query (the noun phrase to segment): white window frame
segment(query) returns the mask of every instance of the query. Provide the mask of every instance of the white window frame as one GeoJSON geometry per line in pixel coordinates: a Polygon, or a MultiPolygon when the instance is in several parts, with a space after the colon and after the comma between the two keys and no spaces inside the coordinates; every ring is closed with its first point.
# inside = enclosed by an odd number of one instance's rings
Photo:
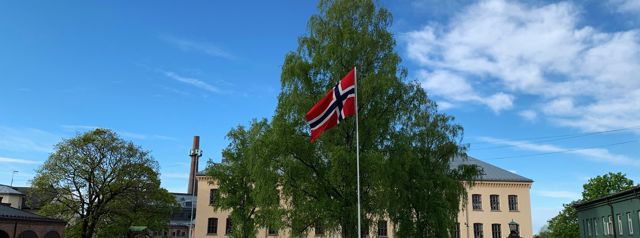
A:
{"type": "Polygon", "coordinates": [[[608,225],[609,235],[613,235],[615,231],[614,232],[613,218],[610,214],[608,217],[608,223],[609,221],[608,225]]]}
{"type": "Polygon", "coordinates": [[[609,234],[608,229],[609,229],[606,219],[607,218],[603,216],[602,218],[603,228],[603,234],[604,236],[608,236],[609,234]]]}
{"type": "Polygon", "coordinates": [[[592,236],[592,230],[591,219],[587,219],[586,222],[587,224],[588,236],[592,236]]]}
{"type": "Polygon", "coordinates": [[[633,235],[634,233],[633,227],[633,223],[632,219],[631,214],[630,212],[627,212],[628,227],[629,235],[633,235]]]}
{"type": "Polygon", "coordinates": [[[592,221],[593,221],[594,229],[595,236],[596,236],[600,235],[598,234],[597,223],[598,223],[597,218],[593,218],[592,221]]]}
{"type": "Polygon", "coordinates": [[[619,235],[623,235],[624,234],[623,229],[622,221],[621,216],[621,214],[617,214],[618,226],[619,231],[619,235]]]}

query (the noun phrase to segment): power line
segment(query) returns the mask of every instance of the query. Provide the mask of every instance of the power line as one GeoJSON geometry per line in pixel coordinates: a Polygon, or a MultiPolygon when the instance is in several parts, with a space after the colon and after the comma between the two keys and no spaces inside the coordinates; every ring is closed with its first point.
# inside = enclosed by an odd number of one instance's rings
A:
{"type": "MultiPolygon", "coordinates": [[[[569,134],[550,136],[536,137],[517,139],[515,140],[521,140],[529,142],[547,142],[565,140],[595,135],[602,134],[616,132],[631,130],[640,128],[640,126],[633,126],[635,127],[630,127],[618,129],[601,131],[585,133],[569,134]]],[[[476,148],[471,150],[487,150],[503,148],[513,147],[517,145],[501,145],[499,146],[493,146],[476,148]]],[[[487,144],[492,142],[479,142],[474,144],[487,144]]]]}
{"type": "Polygon", "coordinates": [[[602,148],[620,145],[637,142],[640,140],[628,140],[630,141],[626,141],[615,143],[601,145],[589,147],[578,148],[574,149],[570,149],[558,151],[549,152],[533,154],[516,155],[512,156],[496,157],[492,158],[488,158],[485,160],[492,160],[505,159],[518,158],[531,157],[547,155],[554,154],[566,153],[585,150],[592,149],[602,148]]]}

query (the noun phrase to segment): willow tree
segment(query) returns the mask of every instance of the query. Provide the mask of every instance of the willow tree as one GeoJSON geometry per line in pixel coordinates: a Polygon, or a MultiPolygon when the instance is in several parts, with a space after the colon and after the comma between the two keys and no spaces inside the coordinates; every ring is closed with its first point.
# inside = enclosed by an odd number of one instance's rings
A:
{"type": "Polygon", "coordinates": [[[385,9],[376,7],[371,0],[324,0],[319,2],[319,14],[312,16],[308,24],[308,34],[299,38],[297,50],[286,55],[282,69],[280,94],[271,130],[272,158],[264,158],[273,162],[286,205],[287,221],[293,235],[300,235],[322,226],[326,232],[338,232],[344,237],[357,237],[356,157],[356,134],[354,117],[348,118],[335,128],[324,133],[316,143],[310,143],[309,130],[304,115],[338,80],[355,66],[358,70],[358,102],[362,201],[364,228],[370,228],[378,218],[388,217],[398,224],[398,233],[409,237],[447,234],[454,225],[460,202],[466,193],[460,180],[472,180],[479,172],[476,167],[449,169],[449,161],[456,156],[464,156],[465,147],[461,145],[462,127],[453,123],[452,117],[438,113],[436,106],[417,83],[406,82],[406,70],[399,67],[401,59],[394,50],[395,41],[388,29],[392,22],[391,14],[385,9]]]}

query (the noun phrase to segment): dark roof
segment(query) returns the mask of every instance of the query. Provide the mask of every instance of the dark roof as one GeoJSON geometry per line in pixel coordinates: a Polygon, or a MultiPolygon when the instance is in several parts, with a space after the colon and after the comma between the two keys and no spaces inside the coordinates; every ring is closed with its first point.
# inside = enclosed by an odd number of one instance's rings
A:
{"type": "Polygon", "coordinates": [[[476,165],[483,169],[484,174],[477,181],[493,181],[516,182],[526,182],[530,183],[534,181],[533,180],[508,171],[488,163],[474,158],[469,156],[467,156],[465,160],[462,156],[459,156],[450,162],[450,168],[456,168],[460,165],[465,164],[472,165],[476,165]]]}
{"type": "Polygon", "coordinates": [[[46,217],[35,214],[21,210],[8,206],[4,205],[0,205],[0,219],[12,219],[21,220],[36,221],[40,221],[60,223],[66,223],[65,221],[57,219],[51,218],[46,217]]]}
{"type": "Polygon", "coordinates": [[[9,186],[5,185],[0,185],[0,194],[9,194],[20,195],[24,195],[24,194],[20,192],[9,186]]]}
{"type": "Polygon", "coordinates": [[[611,200],[614,200],[629,194],[633,194],[638,193],[640,192],[640,185],[634,187],[627,190],[622,191],[615,193],[610,194],[599,198],[588,201],[584,201],[574,204],[573,207],[578,208],[594,204],[611,200]]]}

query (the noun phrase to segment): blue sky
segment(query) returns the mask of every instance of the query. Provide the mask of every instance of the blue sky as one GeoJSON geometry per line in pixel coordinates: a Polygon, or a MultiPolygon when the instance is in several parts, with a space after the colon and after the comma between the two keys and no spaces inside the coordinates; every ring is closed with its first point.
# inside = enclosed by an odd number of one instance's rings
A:
{"type": "MultiPolygon", "coordinates": [[[[231,128],[248,122],[253,118],[271,117],[277,102],[281,66],[286,53],[296,49],[298,37],[306,33],[307,18],[318,11],[312,1],[234,1],[222,2],[200,1],[179,4],[156,1],[116,2],[76,2],[65,5],[49,2],[2,2],[0,6],[0,183],[10,184],[12,171],[17,170],[13,185],[26,186],[57,141],[97,127],[106,127],[150,151],[160,164],[163,186],[173,192],[185,192],[188,173],[188,153],[193,135],[200,135],[204,152],[203,160],[219,161],[221,149],[226,146],[225,134],[231,128]]],[[[566,203],[578,198],[586,179],[611,171],[624,173],[639,183],[640,84],[640,0],[582,1],[481,1],[385,0],[378,2],[394,14],[394,24],[391,29],[397,41],[397,50],[409,72],[408,80],[419,81],[444,112],[454,116],[465,129],[465,142],[470,144],[470,155],[535,180],[531,191],[534,233],[566,203]]]]}

